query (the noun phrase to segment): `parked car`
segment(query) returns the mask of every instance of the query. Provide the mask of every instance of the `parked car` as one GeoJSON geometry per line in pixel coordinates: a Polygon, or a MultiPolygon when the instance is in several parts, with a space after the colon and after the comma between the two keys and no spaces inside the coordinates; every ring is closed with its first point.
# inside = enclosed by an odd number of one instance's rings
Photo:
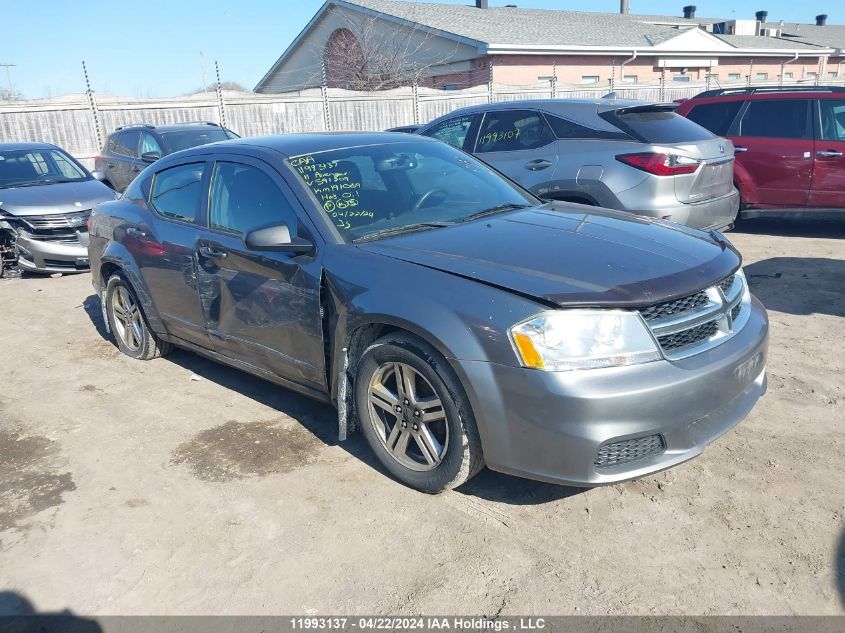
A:
{"type": "Polygon", "coordinates": [[[116,199],[115,193],[97,180],[78,162],[62,149],[46,143],[22,142],[18,143],[0,143],[0,272],[17,264],[22,270],[43,273],[88,271],[87,234],[86,222],[95,203],[116,199]]]}
{"type": "Polygon", "coordinates": [[[613,483],[671,467],[695,456],[744,417],[766,388],[767,317],[763,307],[749,292],[737,250],[720,235],[622,212],[540,200],[466,153],[432,139],[387,133],[289,135],[228,142],[187,150],[161,159],[142,173],[119,200],[95,207],[89,248],[94,285],[119,348],[131,357],[148,360],[177,344],[339,407],[340,438],[357,425],[384,467],[403,483],[430,493],[458,486],[486,465],[496,470],[543,480],[580,485],[613,483]]]}
{"type": "Polygon", "coordinates": [[[384,130],[388,132],[409,133],[414,133],[418,131],[421,127],[420,125],[408,125],[404,126],[400,126],[384,130]]]}
{"type": "Polygon", "coordinates": [[[569,201],[628,211],[705,229],[727,229],[733,224],[739,204],[739,196],[732,183],[733,151],[731,144],[673,113],[676,104],[655,104],[613,99],[541,100],[495,103],[460,109],[437,119],[421,129],[420,134],[439,139],[476,155],[542,198],[569,201]]]}
{"type": "Polygon", "coordinates": [[[742,217],[754,217],[770,213],[845,210],[845,87],[757,87],[711,90],[683,102],[676,108],[679,114],[732,141],[736,150],[735,183],[741,195],[742,217]]]}
{"type": "Polygon", "coordinates": [[[129,184],[146,166],[164,156],[177,151],[209,143],[239,138],[237,134],[212,122],[193,122],[191,123],[153,126],[149,124],[136,124],[118,127],[114,132],[108,135],[99,156],[95,157],[95,175],[110,187],[119,192],[124,191],[129,184]]]}

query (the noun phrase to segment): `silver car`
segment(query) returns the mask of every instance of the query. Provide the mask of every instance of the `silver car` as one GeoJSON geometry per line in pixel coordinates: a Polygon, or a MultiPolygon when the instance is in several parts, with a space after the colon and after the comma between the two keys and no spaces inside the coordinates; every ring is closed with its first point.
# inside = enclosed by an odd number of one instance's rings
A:
{"type": "Polygon", "coordinates": [[[503,102],[460,109],[433,121],[417,133],[442,140],[476,155],[542,198],[574,202],[622,210],[668,220],[697,228],[723,230],[734,224],[739,205],[739,195],[733,183],[734,148],[730,141],[715,136],[709,131],[674,113],[675,104],[653,104],[636,101],[611,99],[569,100],[559,99],[503,102]]]}
{"type": "Polygon", "coordinates": [[[22,143],[0,143],[0,272],[16,263],[22,270],[43,273],[86,271],[89,267],[87,248],[88,241],[87,220],[95,204],[116,199],[116,193],[97,180],[80,164],[63,150],[51,144],[26,142],[22,143]]]}

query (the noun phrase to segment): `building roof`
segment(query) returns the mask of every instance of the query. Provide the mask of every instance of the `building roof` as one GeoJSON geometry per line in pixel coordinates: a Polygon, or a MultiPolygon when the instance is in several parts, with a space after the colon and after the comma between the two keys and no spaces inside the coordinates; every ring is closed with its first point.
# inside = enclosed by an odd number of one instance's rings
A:
{"type": "MultiPolygon", "coordinates": [[[[468,4],[446,4],[397,0],[339,0],[338,4],[351,5],[486,44],[595,46],[600,47],[649,47],[672,39],[687,29],[728,21],[724,18],[701,18],[687,19],[682,17],[506,7],[491,7],[480,9],[468,4]]],[[[785,25],[784,31],[789,37],[747,36],[724,36],[719,38],[736,48],[759,50],[782,49],[845,48],[845,26],[785,25]],[[797,30],[801,35],[792,35],[797,30]]]]}

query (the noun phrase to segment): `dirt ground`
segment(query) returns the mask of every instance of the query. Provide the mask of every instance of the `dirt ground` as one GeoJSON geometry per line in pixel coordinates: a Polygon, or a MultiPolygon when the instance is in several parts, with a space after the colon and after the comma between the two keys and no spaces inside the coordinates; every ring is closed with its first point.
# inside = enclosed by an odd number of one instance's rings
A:
{"type": "Polygon", "coordinates": [[[0,613],[15,612],[25,599],[38,611],[70,610],[82,614],[544,614],[843,614],[845,603],[845,220],[753,221],[729,236],[744,254],[752,289],[768,307],[771,320],[769,391],[748,418],[697,459],[660,475],[610,487],[581,490],[527,481],[486,471],[458,491],[430,497],[396,484],[379,469],[360,436],[338,445],[334,410],[184,351],[147,363],[125,358],[106,337],[88,275],[0,280],[0,613]]]}

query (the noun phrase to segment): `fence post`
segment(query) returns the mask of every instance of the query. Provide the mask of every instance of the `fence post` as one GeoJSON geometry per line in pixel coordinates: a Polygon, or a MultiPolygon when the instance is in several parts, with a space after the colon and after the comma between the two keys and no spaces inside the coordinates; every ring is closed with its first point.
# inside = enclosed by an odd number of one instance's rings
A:
{"type": "Polygon", "coordinates": [[[332,131],[329,104],[329,98],[327,84],[327,77],[325,61],[323,61],[321,65],[322,78],[321,87],[321,91],[323,103],[324,123],[326,131],[332,131]]]}
{"type": "Polygon", "coordinates": [[[615,80],[616,62],[615,58],[612,58],[612,67],[610,80],[609,84],[610,92],[614,92],[615,84],[615,80]]]}
{"type": "Polygon", "coordinates": [[[418,85],[418,80],[415,78],[412,85],[413,108],[414,112],[414,124],[417,125],[419,124],[420,114],[419,104],[418,85]]]}
{"type": "Polygon", "coordinates": [[[665,65],[661,70],[660,84],[659,99],[660,103],[665,101],[666,75],[666,70],[665,65]]]}
{"type": "Polygon", "coordinates": [[[98,110],[93,90],[91,89],[89,77],[85,61],[83,59],[82,64],[85,82],[86,84],[86,93],[93,120],[97,144],[96,150],[99,150],[103,146],[98,110]]]}
{"type": "Polygon", "coordinates": [[[781,69],[779,77],[779,87],[783,86],[784,77],[785,73],[785,68],[786,60],[783,60],[781,64],[781,69]]]}
{"type": "Polygon", "coordinates": [[[819,64],[817,72],[816,77],[815,85],[818,86],[824,69],[824,57],[820,55],[819,58],[819,64]]]}
{"type": "Polygon", "coordinates": [[[225,128],[227,126],[225,110],[225,104],[223,96],[222,85],[220,77],[218,62],[215,59],[215,69],[217,82],[216,89],[220,121],[221,126],[225,128]]]}
{"type": "Polygon", "coordinates": [[[749,66],[749,73],[747,77],[747,86],[750,86],[751,84],[752,79],[754,62],[753,57],[750,61],[749,66]]]}
{"type": "Polygon", "coordinates": [[[557,92],[556,86],[557,82],[556,71],[556,59],[553,63],[553,68],[552,77],[550,82],[551,98],[554,99],[556,98],[556,90],[557,92]]]}
{"type": "Polygon", "coordinates": [[[493,67],[492,60],[488,62],[488,103],[493,103],[493,67]]]}

